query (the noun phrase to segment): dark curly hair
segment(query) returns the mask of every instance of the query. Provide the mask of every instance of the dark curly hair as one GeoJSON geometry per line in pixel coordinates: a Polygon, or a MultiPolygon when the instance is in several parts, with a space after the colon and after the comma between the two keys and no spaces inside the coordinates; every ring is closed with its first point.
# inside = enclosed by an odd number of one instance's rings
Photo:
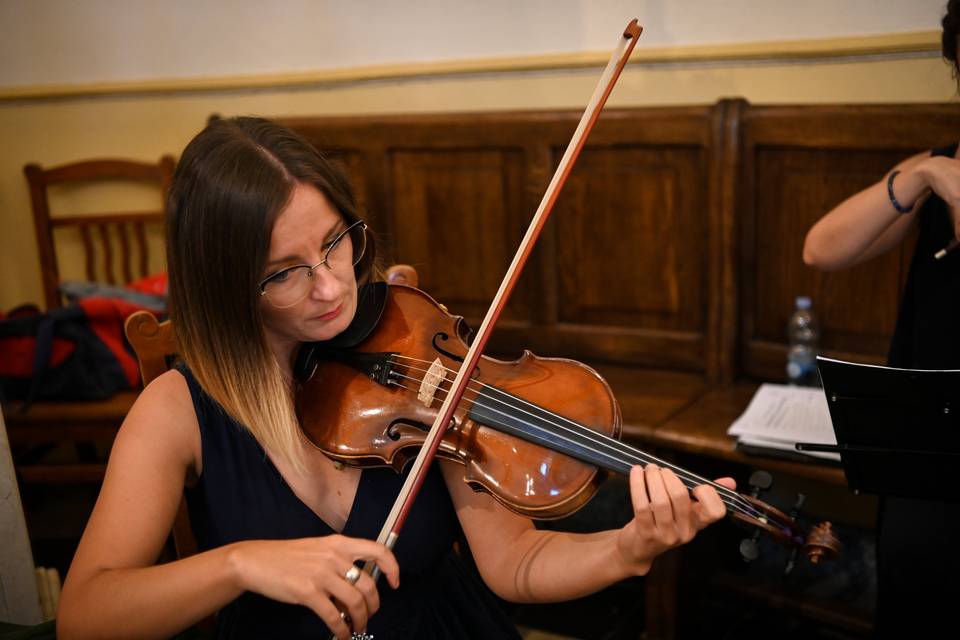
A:
{"type": "Polygon", "coordinates": [[[954,76],[960,78],[960,64],[957,57],[958,37],[960,37],[960,0],[949,0],[946,6],[946,12],[941,22],[942,28],[942,37],[941,44],[943,57],[952,63],[954,76]]]}

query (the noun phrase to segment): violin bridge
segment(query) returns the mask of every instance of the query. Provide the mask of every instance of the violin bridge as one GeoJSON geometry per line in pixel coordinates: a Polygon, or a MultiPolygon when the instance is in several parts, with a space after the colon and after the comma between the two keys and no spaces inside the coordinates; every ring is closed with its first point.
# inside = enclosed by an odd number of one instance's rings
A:
{"type": "Polygon", "coordinates": [[[438,356],[432,364],[424,376],[418,392],[418,398],[427,408],[431,405],[435,397],[436,391],[445,379],[445,368],[438,356]]]}

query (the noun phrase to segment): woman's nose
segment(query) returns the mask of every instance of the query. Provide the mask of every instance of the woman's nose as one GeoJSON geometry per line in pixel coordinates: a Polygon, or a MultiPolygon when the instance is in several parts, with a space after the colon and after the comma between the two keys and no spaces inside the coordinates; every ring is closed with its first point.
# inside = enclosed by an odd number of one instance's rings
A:
{"type": "Polygon", "coordinates": [[[310,296],[315,299],[320,300],[325,300],[335,298],[339,293],[339,282],[334,273],[323,264],[320,264],[311,271],[311,281],[310,296]]]}

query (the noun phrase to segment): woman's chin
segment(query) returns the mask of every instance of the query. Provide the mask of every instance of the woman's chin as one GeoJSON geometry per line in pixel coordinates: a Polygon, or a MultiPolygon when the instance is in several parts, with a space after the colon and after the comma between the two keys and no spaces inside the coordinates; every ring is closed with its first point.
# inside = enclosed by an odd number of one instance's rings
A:
{"type": "Polygon", "coordinates": [[[320,326],[312,326],[306,327],[302,333],[304,342],[317,342],[329,340],[335,337],[344,331],[350,323],[342,322],[339,317],[335,322],[324,323],[320,326]]]}
{"type": "Polygon", "coordinates": [[[338,330],[316,329],[301,332],[301,342],[321,342],[329,340],[333,338],[341,332],[338,330]]]}

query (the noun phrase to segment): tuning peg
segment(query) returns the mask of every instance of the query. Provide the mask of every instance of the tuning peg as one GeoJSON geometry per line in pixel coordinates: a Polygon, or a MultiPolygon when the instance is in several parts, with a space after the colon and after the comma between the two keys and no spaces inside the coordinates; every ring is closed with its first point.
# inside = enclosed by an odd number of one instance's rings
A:
{"type": "Polygon", "coordinates": [[[742,539],[739,548],[740,553],[743,560],[748,563],[755,561],[760,556],[760,548],[759,546],[760,530],[755,528],[751,537],[742,539]]]}
{"type": "MultiPolygon", "coordinates": [[[[754,498],[758,498],[759,494],[772,486],[773,480],[772,475],[766,471],[758,470],[752,473],[748,481],[750,488],[750,495],[754,498]]],[[[752,562],[758,558],[760,554],[759,542],[760,530],[754,530],[752,537],[742,539],[739,548],[741,556],[745,562],[752,562]]]]}
{"type": "Polygon", "coordinates": [[[751,495],[755,498],[759,496],[760,492],[767,490],[772,486],[773,482],[772,475],[768,472],[761,470],[757,470],[752,473],[748,481],[751,488],[751,495]]]}
{"type": "Polygon", "coordinates": [[[755,535],[753,538],[745,538],[741,540],[739,547],[740,554],[745,562],[752,562],[759,557],[759,545],[755,535]]]}
{"type": "Polygon", "coordinates": [[[796,519],[799,515],[800,511],[802,507],[805,502],[805,495],[798,492],[796,501],[790,512],[791,519],[796,519]]]}
{"type": "Polygon", "coordinates": [[[786,576],[790,574],[795,566],[795,562],[797,557],[798,549],[797,547],[793,547],[791,551],[790,555],[784,569],[783,575],[786,576]]]}

